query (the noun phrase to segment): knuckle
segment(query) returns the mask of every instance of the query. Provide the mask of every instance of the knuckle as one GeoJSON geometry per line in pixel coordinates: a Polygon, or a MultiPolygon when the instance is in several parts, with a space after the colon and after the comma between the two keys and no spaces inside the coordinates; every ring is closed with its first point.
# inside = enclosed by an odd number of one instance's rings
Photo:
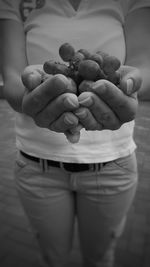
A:
{"type": "Polygon", "coordinates": [[[110,122],[112,121],[112,117],[110,112],[103,112],[105,113],[101,113],[100,117],[100,121],[103,123],[110,122]]]}

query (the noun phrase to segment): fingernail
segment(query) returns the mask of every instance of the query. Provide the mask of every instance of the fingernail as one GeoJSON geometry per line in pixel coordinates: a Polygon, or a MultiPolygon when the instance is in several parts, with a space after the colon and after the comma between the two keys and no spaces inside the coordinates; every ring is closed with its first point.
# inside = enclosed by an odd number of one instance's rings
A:
{"type": "Polygon", "coordinates": [[[68,97],[64,99],[64,103],[67,108],[69,104],[69,107],[73,107],[77,108],[79,104],[78,105],[78,101],[77,98],[73,97],[75,98],[68,98],[68,97]]]}
{"type": "Polygon", "coordinates": [[[130,95],[133,93],[133,86],[134,84],[132,79],[128,79],[127,82],[127,94],[130,95]]]}
{"type": "Polygon", "coordinates": [[[99,80],[95,82],[92,88],[93,92],[100,92],[102,95],[104,93],[105,95],[106,91],[107,88],[104,80],[102,81],[103,80],[99,80]]]}
{"type": "Polygon", "coordinates": [[[75,127],[70,129],[70,131],[72,134],[79,133],[83,127],[81,124],[79,124],[75,127]]]}
{"type": "Polygon", "coordinates": [[[79,104],[83,105],[84,106],[89,107],[93,104],[93,100],[91,96],[87,96],[89,97],[86,97],[82,99],[79,98],[79,104]]]}
{"type": "Polygon", "coordinates": [[[80,139],[80,133],[75,133],[77,134],[66,134],[67,140],[71,143],[78,143],[80,139]]]}
{"type": "Polygon", "coordinates": [[[72,125],[74,125],[74,120],[71,118],[67,116],[65,116],[64,119],[65,124],[72,125]]]}

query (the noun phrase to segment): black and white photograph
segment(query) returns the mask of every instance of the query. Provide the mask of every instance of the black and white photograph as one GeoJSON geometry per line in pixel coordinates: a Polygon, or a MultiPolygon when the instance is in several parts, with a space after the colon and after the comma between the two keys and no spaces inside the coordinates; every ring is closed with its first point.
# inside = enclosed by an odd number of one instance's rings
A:
{"type": "Polygon", "coordinates": [[[150,267],[150,0],[0,0],[0,267],[150,267]]]}

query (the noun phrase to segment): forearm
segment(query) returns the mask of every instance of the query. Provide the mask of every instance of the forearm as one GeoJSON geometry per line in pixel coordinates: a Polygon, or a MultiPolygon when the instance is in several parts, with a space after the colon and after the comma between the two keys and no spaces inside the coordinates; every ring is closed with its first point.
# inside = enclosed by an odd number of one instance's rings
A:
{"type": "Polygon", "coordinates": [[[4,83],[4,87],[3,92],[4,90],[4,96],[5,98],[13,109],[18,112],[22,112],[22,101],[25,90],[25,89],[22,83],[21,78],[17,75],[14,74],[13,77],[8,80],[4,83]]]}
{"type": "Polygon", "coordinates": [[[21,23],[15,21],[7,20],[0,20],[0,24],[1,46],[1,53],[0,57],[2,62],[2,73],[4,84],[4,95],[6,99],[14,110],[21,112],[22,99],[24,94],[24,90],[25,90],[21,80],[21,75],[24,69],[27,65],[26,48],[26,43],[23,26],[21,23]]]}
{"type": "Polygon", "coordinates": [[[150,22],[149,18],[150,14],[150,9],[146,8],[131,13],[126,19],[125,27],[124,32],[125,30],[126,50],[126,59],[125,64],[131,66],[138,68],[140,70],[142,78],[142,84],[138,93],[139,99],[141,100],[145,100],[149,101],[150,99],[150,47],[149,42],[150,44],[150,22]]]}

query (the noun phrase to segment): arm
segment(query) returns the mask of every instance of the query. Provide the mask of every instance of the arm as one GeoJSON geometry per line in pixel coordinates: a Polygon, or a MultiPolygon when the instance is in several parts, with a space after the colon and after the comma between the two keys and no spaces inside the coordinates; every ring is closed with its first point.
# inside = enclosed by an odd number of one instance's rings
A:
{"type": "Polygon", "coordinates": [[[126,19],[124,31],[125,31],[126,45],[127,52],[126,56],[126,60],[125,64],[127,65],[136,67],[141,71],[141,75],[143,80],[142,85],[139,91],[138,95],[140,100],[150,100],[150,8],[145,8],[138,10],[134,11],[128,15],[126,19]]]}
{"type": "MultiPolygon", "coordinates": [[[[75,95],[71,93],[72,94],[65,94],[61,96],[66,90],[66,88],[54,88],[53,81],[54,79],[46,81],[38,86],[31,92],[28,91],[23,84],[22,79],[22,74],[26,68],[27,64],[26,49],[26,43],[25,39],[24,30],[22,24],[16,21],[10,20],[0,20],[1,52],[0,57],[2,61],[2,72],[4,84],[4,95],[6,99],[10,105],[14,110],[18,112],[22,112],[32,117],[36,124],[40,127],[48,128],[49,129],[60,132],[64,132],[68,129],[76,127],[78,121],[74,114],[71,111],[75,109],[78,104],[77,99],[74,100],[75,95]]],[[[32,76],[34,73],[34,67],[30,67],[32,76]]],[[[39,67],[35,66],[35,70],[39,67]]],[[[30,77],[30,71],[29,72],[29,79],[30,77]]],[[[41,74],[42,70],[39,70],[41,74]]],[[[68,86],[66,83],[66,87],[68,86]]]]}
{"type": "Polygon", "coordinates": [[[1,47],[1,55],[0,57],[2,61],[2,72],[4,83],[4,95],[6,99],[9,103],[13,109],[19,112],[22,112],[22,100],[24,93],[24,87],[21,80],[21,74],[23,70],[27,64],[25,42],[25,38],[22,24],[16,21],[10,20],[0,20],[0,25],[1,47]]]}

